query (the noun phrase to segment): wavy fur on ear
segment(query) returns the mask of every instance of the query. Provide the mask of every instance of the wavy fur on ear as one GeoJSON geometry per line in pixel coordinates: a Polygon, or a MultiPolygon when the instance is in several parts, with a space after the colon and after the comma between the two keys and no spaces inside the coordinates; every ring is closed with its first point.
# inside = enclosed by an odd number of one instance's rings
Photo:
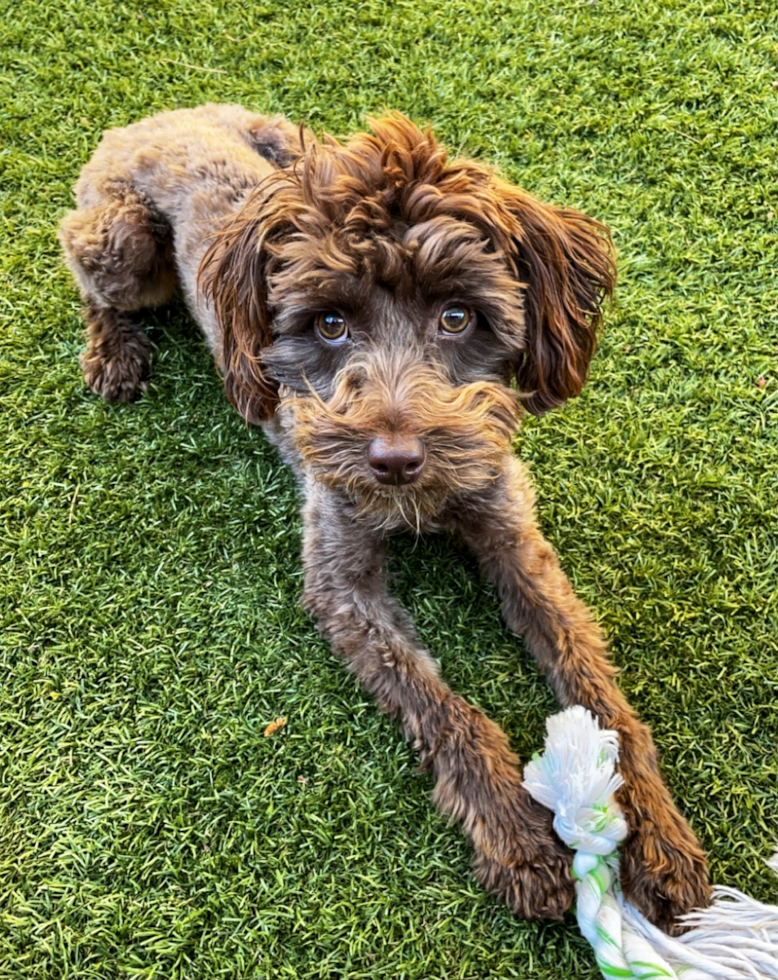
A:
{"type": "Polygon", "coordinates": [[[267,306],[266,251],[264,240],[269,230],[272,211],[265,211],[264,202],[256,199],[263,196],[255,191],[240,211],[232,216],[216,236],[203,257],[198,274],[199,283],[204,297],[212,303],[214,313],[222,332],[222,351],[224,363],[224,383],[227,396],[238,411],[248,422],[257,424],[272,417],[278,402],[277,386],[265,376],[261,363],[261,351],[272,343],[267,306]]]}
{"type": "Polygon", "coordinates": [[[523,403],[528,411],[539,415],[579,394],[586,380],[590,362],[596,349],[603,302],[612,295],[617,276],[610,234],[605,225],[575,210],[550,206],[501,181],[495,181],[495,191],[514,220],[515,228],[512,234],[517,275],[526,285],[524,305],[526,333],[526,347],[523,360],[515,367],[519,388],[530,396],[523,403]]]}

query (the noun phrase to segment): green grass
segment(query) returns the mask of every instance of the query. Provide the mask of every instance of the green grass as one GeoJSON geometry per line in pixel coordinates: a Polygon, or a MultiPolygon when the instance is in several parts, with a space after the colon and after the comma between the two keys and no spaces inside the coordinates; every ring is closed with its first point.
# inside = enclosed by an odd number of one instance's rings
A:
{"type": "MultiPolygon", "coordinates": [[[[345,134],[386,106],[432,123],[450,146],[498,163],[507,176],[548,200],[575,205],[612,226],[622,275],[588,389],[564,410],[528,423],[517,444],[538,482],[541,520],[573,581],[608,633],[627,694],[654,730],[668,780],[710,856],[713,877],[769,901],[775,886],[762,862],[776,840],[774,471],[777,453],[764,425],[775,392],[773,118],[771,7],[759,2],[504,0],[341,4],[322,2],[83,4],[23,0],[1,6],[0,171],[0,391],[5,439],[0,470],[0,977],[21,980],[330,978],[595,978],[599,971],[571,919],[561,926],[517,922],[472,879],[465,842],[431,810],[429,777],[416,775],[414,753],[336,663],[300,608],[299,521],[293,482],[259,432],[247,430],[230,407],[181,307],[149,319],[156,355],[151,391],[136,406],[107,406],[84,389],[76,360],[82,344],[78,297],[58,251],[54,228],[70,202],[70,187],[104,130],[161,109],[213,100],[236,101],[345,134]],[[280,714],[289,724],[269,739],[261,733],[280,714]]],[[[451,543],[434,540],[395,547],[395,586],[452,684],[503,724],[523,757],[539,747],[552,698],[522,646],[501,627],[496,599],[451,543]]]]}

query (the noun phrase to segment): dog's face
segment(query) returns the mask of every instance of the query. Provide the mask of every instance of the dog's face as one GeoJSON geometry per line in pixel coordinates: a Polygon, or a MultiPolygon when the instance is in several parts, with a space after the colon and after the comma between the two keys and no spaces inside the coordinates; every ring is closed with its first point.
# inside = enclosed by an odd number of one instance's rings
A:
{"type": "Polygon", "coordinates": [[[263,183],[219,235],[203,261],[203,283],[224,333],[225,385],[233,404],[252,422],[270,418],[280,398],[293,401],[296,448],[318,478],[362,498],[410,499],[424,511],[435,507],[450,492],[477,491],[495,478],[518,422],[521,405],[538,414],[580,392],[595,346],[601,303],[613,288],[614,270],[605,227],[576,212],[549,207],[499,180],[487,167],[468,161],[451,161],[435,139],[399,115],[373,123],[373,135],[359,134],[344,146],[329,138],[305,146],[297,163],[263,183]]]}

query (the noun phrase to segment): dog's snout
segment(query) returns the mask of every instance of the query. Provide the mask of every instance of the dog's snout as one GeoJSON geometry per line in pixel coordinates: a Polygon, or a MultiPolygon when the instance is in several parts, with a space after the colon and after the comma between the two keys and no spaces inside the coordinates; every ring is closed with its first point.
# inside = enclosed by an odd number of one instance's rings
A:
{"type": "Polygon", "coordinates": [[[426,454],[424,444],[419,438],[411,436],[394,435],[389,437],[376,437],[369,443],[367,457],[370,468],[376,480],[383,485],[401,485],[413,483],[418,479],[424,469],[426,454]]]}

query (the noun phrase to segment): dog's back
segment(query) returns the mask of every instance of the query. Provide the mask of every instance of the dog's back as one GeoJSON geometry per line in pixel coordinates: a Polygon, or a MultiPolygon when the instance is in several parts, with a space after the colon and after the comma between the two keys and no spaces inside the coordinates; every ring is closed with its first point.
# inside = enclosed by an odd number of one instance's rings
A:
{"type": "Polygon", "coordinates": [[[90,343],[81,363],[91,388],[109,400],[131,401],[145,386],[149,368],[149,344],[143,331],[127,314],[166,303],[179,285],[214,354],[220,350],[218,328],[207,307],[198,301],[196,282],[198,266],[210,235],[264,177],[295,159],[300,145],[299,130],[282,117],[259,116],[238,106],[208,104],[197,108],[170,111],[106,133],[92,158],[84,168],[74,190],[78,207],[61,222],[60,239],[85,301],[90,343]]]}

